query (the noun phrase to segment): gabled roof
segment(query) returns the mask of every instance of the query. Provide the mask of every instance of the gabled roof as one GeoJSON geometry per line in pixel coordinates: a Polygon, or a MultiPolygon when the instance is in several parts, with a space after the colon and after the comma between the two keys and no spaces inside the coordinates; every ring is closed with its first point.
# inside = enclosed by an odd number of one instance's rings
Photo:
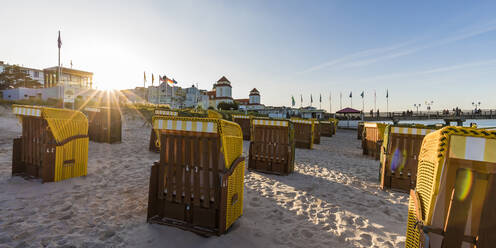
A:
{"type": "Polygon", "coordinates": [[[349,113],[361,113],[361,111],[351,108],[347,107],[348,108],[345,108],[336,112],[336,113],[340,113],[344,114],[349,113]]]}
{"type": "Polygon", "coordinates": [[[255,92],[259,93],[259,91],[255,88],[254,88],[249,92],[255,92]]]}
{"type": "Polygon", "coordinates": [[[224,76],[223,76],[216,82],[229,82],[230,84],[230,81],[224,76]]]}

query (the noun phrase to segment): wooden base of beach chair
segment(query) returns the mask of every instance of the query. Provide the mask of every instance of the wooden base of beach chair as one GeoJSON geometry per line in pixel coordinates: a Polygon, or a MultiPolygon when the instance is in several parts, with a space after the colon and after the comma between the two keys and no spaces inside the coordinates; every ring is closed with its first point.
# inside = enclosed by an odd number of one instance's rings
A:
{"type": "Polygon", "coordinates": [[[272,174],[283,175],[288,175],[294,171],[294,165],[293,156],[291,148],[291,145],[269,145],[265,143],[252,142],[250,143],[249,154],[248,169],[251,171],[255,171],[272,174]]]}
{"type": "Polygon", "coordinates": [[[312,145],[310,143],[297,141],[295,143],[295,147],[297,148],[308,149],[312,149],[312,145]]]}

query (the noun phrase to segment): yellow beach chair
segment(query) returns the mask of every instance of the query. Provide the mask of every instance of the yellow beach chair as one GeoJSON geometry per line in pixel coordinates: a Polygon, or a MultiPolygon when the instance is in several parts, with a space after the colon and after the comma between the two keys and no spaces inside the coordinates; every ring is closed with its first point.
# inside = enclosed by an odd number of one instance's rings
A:
{"type": "Polygon", "coordinates": [[[74,177],[82,176],[87,174],[88,149],[88,121],[85,115],[81,112],[72,110],[33,106],[13,105],[13,112],[19,119],[22,125],[22,137],[14,139],[12,171],[13,175],[19,174],[37,178],[41,178],[43,182],[55,182],[74,177]]]}
{"type": "Polygon", "coordinates": [[[225,120],[209,118],[196,118],[164,116],[159,118],[155,117],[153,121],[154,129],[159,131],[160,161],[153,165],[151,171],[147,220],[151,223],[165,224],[188,230],[204,235],[219,235],[227,231],[230,226],[243,214],[243,200],[245,160],[242,155],[243,149],[243,141],[241,128],[238,124],[225,120]]]}
{"type": "Polygon", "coordinates": [[[429,247],[448,247],[452,248],[465,247],[475,247],[480,248],[495,247],[496,243],[496,132],[470,128],[456,127],[446,127],[429,134],[424,138],[419,158],[416,187],[410,194],[406,243],[406,248],[429,247]]]}
{"type": "Polygon", "coordinates": [[[291,119],[292,123],[293,121],[295,132],[295,144],[296,148],[302,148],[311,149],[313,148],[314,140],[314,133],[315,123],[316,121],[312,119],[292,118],[291,119]]]}

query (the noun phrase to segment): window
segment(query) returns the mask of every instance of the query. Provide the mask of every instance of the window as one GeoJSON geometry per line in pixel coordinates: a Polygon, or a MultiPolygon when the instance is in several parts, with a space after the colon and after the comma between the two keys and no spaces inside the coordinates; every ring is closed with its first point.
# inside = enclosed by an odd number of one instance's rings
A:
{"type": "Polygon", "coordinates": [[[34,77],[37,78],[39,77],[39,72],[38,71],[34,71],[34,77]]]}

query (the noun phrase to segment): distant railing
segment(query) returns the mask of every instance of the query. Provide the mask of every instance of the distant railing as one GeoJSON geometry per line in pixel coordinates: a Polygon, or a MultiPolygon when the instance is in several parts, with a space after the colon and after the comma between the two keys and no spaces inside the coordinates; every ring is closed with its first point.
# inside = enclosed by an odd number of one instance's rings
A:
{"type": "MultiPolygon", "coordinates": [[[[476,110],[452,110],[418,111],[407,111],[381,112],[367,112],[363,113],[363,118],[367,120],[372,120],[395,119],[438,119],[451,118],[456,117],[468,119],[496,119],[496,109],[478,109],[476,110]]],[[[344,115],[337,114],[335,118],[339,119],[362,120],[362,114],[356,114],[348,116],[344,115]]]]}

